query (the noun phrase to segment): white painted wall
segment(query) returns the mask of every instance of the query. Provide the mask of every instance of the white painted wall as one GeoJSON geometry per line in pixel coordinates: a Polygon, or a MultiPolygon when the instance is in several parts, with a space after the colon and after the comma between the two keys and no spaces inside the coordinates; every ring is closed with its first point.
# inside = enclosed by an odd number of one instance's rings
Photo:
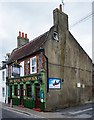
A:
{"type": "Polygon", "coordinates": [[[7,104],[8,102],[8,89],[6,85],[6,69],[2,69],[1,71],[0,69],[0,102],[1,102],[5,103],[5,99],[7,104]],[[4,77],[3,75],[4,72],[4,77]],[[3,91],[4,88],[4,93],[3,91]]]}

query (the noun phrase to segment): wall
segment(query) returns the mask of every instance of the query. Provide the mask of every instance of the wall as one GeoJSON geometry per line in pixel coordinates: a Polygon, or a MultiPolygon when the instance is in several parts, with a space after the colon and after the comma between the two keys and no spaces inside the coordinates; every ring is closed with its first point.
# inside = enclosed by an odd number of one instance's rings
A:
{"type": "Polygon", "coordinates": [[[48,35],[48,40],[45,45],[44,47],[45,49],[45,53],[48,58],[49,74],[49,78],[59,78],[62,80],[61,85],[61,89],[50,89],[48,93],[46,95],[46,101],[45,110],[48,111],[54,110],[57,108],[62,108],[84,103],[92,99],[92,61],[76,40],[71,34],[68,29],[68,23],[66,22],[68,18],[64,13],[63,18],[61,15],[61,11],[60,11],[56,9],[56,12],[54,18],[55,19],[54,26],[49,30],[48,35]],[[59,40],[58,42],[54,40],[52,36],[54,31],[58,32],[59,40]],[[77,87],[78,84],[80,83],[80,88],[79,86],[77,87]],[[62,19],[62,22],[60,18],[61,16],[63,20],[62,19]],[[67,18],[64,18],[65,17],[67,18]]]}
{"type": "MultiPolygon", "coordinates": [[[[61,82],[64,78],[64,61],[65,45],[66,41],[65,40],[66,36],[64,35],[66,35],[64,29],[63,31],[62,27],[58,26],[53,26],[50,30],[48,36],[48,40],[45,45],[45,53],[48,58],[48,64],[49,78],[60,78],[61,80],[61,82]],[[59,36],[59,40],[58,42],[54,40],[52,36],[53,36],[53,32],[56,31],[57,31],[57,32],[59,36]]],[[[50,111],[62,106],[61,103],[61,95],[63,92],[63,81],[61,84],[61,89],[49,89],[49,91],[46,96],[47,100],[46,101],[46,111],[50,111]]]]}
{"type": "Polygon", "coordinates": [[[8,99],[7,97],[8,93],[7,92],[6,79],[6,69],[2,69],[1,71],[0,69],[0,94],[1,98],[0,96],[0,101],[5,103],[6,100],[6,104],[8,102],[7,98],[8,99]],[[2,74],[3,70],[5,74],[4,76],[4,80],[3,82],[2,75],[2,74]],[[2,88],[4,88],[4,96],[3,98],[2,88]]]}
{"type": "Polygon", "coordinates": [[[78,104],[79,103],[83,103],[89,101],[92,97],[92,62],[88,55],[86,53],[83,49],[77,42],[73,36],[72,36],[70,32],[67,32],[66,35],[66,50],[65,55],[64,74],[64,78],[67,90],[66,96],[67,98],[65,99],[69,99],[69,103],[74,103],[78,104]],[[79,87],[77,87],[77,83],[79,83],[82,85],[79,87]]]}

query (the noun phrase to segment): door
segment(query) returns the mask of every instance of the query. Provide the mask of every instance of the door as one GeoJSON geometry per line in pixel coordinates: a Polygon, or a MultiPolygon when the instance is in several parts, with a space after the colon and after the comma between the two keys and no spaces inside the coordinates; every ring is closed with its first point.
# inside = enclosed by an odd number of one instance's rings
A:
{"type": "Polygon", "coordinates": [[[10,86],[10,99],[12,99],[12,86],[10,86]]]}
{"type": "Polygon", "coordinates": [[[12,98],[12,86],[10,86],[10,91],[9,89],[10,93],[9,91],[10,95],[10,97],[8,97],[8,103],[10,103],[12,98]]]}
{"type": "Polygon", "coordinates": [[[40,85],[38,84],[35,85],[36,98],[36,108],[40,108],[40,85]]]}
{"type": "Polygon", "coordinates": [[[20,85],[20,105],[23,105],[23,85],[20,85]]]}

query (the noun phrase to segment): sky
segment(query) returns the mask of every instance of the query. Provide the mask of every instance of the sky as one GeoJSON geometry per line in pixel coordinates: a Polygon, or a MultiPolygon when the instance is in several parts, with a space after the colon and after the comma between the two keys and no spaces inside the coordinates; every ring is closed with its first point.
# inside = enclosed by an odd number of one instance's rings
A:
{"type": "MultiPolygon", "coordinates": [[[[30,41],[33,39],[49,30],[53,25],[53,11],[55,8],[59,8],[59,4],[62,4],[61,0],[40,0],[42,1],[36,0],[27,0],[28,1],[19,0],[19,2],[11,0],[6,2],[6,0],[5,1],[0,0],[0,61],[4,60],[6,53],[11,53],[13,49],[15,49],[17,46],[17,37],[19,33],[19,31],[26,33],[30,41]]],[[[64,9],[63,11],[68,15],[69,23],[69,29],[72,34],[83,48],[90,57],[91,59],[92,57],[92,18],[91,16],[87,19],[74,26],[71,25],[75,24],[78,21],[90,14],[92,11],[92,1],[94,0],[82,0],[77,1],[73,0],[64,0],[64,9]]]]}

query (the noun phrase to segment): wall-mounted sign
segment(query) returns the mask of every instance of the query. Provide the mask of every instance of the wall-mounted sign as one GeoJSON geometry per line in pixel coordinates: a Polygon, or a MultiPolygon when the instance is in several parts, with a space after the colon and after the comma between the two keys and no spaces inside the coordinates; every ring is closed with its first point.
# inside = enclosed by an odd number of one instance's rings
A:
{"type": "Polygon", "coordinates": [[[49,89],[60,89],[61,87],[61,79],[59,78],[49,78],[49,89]]]}

